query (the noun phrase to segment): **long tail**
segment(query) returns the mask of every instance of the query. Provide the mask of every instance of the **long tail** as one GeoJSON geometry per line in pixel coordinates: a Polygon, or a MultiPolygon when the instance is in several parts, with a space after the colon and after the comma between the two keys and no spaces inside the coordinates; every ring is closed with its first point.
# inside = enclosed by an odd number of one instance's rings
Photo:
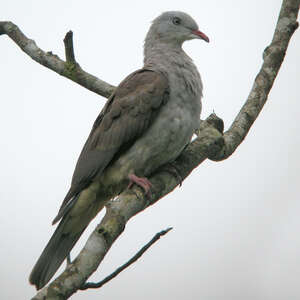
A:
{"type": "Polygon", "coordinates": [[[49,241],[35,265],[30,275],[29,280],[31,284],[35,285],[37,289],[39,289],[46,285],[60,266],[71,250],[85,229],[87,225],[83,227],[80,231],[75,233],[73,232],[65,233],[65,227],[68,226],[69,221],[69,217],[65,216],[60,223],[49,241]]]}
{"type": "Polygon", "coordinates": [[[82,196],[75,200],[76,202],[69,211],[66,212],[55,231],[35,265],[30,275],[29,280],[31,284],[35,285],[38,290],[45,286],[55,273],[76,243],[85,229],[93,218],[94,218],[103,207],[108,198],[104,197],[96,199],[90,199],[88,192],[85,196],[82,192],[82,196]]]}

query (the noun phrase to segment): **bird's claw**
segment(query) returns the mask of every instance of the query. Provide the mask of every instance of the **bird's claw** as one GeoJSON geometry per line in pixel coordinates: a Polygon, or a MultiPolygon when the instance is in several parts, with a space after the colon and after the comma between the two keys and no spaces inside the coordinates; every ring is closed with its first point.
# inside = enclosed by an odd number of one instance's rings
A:
{"type": "Polygon", "coordinates": [[[128,190],[129,189],[133,186],[134,183],[142,188],[145,192],[146,196],[151,196],[151,192],[150,190],[152,186],[151,182],[145,177],[139,177],[134,174],[130,174],[128,177],[129,177],[130,182],[128,186],[128,190]]]}
{"type": "Polygon", "coordinates": [[[183,186],[182,185],[183,179],[178,169],[175,165],[176,164],[170,163],[168,164],[163,166],[162,169],[163,170],[169,173],[175,177],[178,181],[179,183],[179,187],[183,186]]]}

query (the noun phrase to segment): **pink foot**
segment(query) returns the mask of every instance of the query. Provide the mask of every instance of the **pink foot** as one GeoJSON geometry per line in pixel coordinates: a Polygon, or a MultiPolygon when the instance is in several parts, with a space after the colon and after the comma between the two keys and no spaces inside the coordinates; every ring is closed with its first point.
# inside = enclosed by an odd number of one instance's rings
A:
{"type": "Polygon", "coordinates": [[[150,181],[147,178],[143,177],[139,177],[134,174],[129,174],[130,184],[129,182],[128,188],[130,189],[133,185],[134,183],[138,185],[139,186],[144,189],[146,195],[149,196],[151,195],[150,188],[151,190],[152,185],[150,181]]]}

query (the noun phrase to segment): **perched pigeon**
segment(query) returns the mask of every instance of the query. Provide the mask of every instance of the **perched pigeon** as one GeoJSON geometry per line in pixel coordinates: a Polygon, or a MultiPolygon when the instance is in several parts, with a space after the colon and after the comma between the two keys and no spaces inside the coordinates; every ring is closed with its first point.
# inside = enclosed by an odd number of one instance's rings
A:
{"type": "Polygon", "coordinates": [[[154,20],[146,37],[144,48],[144,67],[131,74],[122,82],[111,96],[95,122],[78,160],[72,180],[71,186],[53,223],[60,222],[54,233],[33,269],[29,281],[38,289],[42,288],[52,277],[69,253],[89,223],[108,201],[124,190],[129,185],[136,184],[141,186],[148,194],[152,184],[146,178],[161,166],[176,159],[183,149],[189,142],[195,130],[199,125],[201,108],[202,86],[201,79],[196,67],[190,58],[182,49],[182,45],[186,40],[199,39],[209,42],[208,37],[198,29],[198,25],[188,14],[177,11],[170,11],[162,14],[154,20]]]}

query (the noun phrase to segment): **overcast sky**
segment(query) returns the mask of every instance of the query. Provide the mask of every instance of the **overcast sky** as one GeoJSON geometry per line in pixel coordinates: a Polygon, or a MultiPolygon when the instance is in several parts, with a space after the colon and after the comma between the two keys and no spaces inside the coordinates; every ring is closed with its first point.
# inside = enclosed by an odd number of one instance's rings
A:
{"type": "MultiPolygon", "coordinates": [[[[136,263],[100,290],[78,292],[72,299],[136,299],[268,300],[300,300],[300,241],[299,156],[300,140],[299,129],[300,31],[298,30],[291,41],[285,60],[271,92],[268,101],[244,142],[228,160],[217,163],[206,161],[174,192],[130,221],[122,237],[115,243],[101,267],[91,279],[100,280],[128,259],[158,231],[173,225],[174,230],[156,244],[136,263]]],[[[262,52],[271,40],[281,4],[281,0],[221,1],[164,0],[160,1],[22,1],[12,0],[1,3],[0,19],[13,21],[43,49],[64,57],[63,38],[68,30],[73,29],[76,59],[85,70],[116,86],[129,73],[142,66],[142,51],[143,41],[152,19],[166,10],[181,10],[191,14],[211,40],[209,44],[196,40],[187,42],[184,47],[199,69],[204,83],[203,119],[214,110],[224,121],[227,129],[244,102],[262,62],[262,52]]],[[[28,299],[36,293],[28,282],[30,271],[54,230],[50,223],[67,191],[78,155],[94,121],[105,102],[102,98],[34,62],[5,36],[0,36],[0,80],[1,84],[0,119],[1,143],[0,167],[1,187],[0,233],[1,237],[0,258],[0,299],[28,299]]],[[[83,245],[89,233],[101,219],[98,215],[73,251],[73,257],[83,245]]]]}

